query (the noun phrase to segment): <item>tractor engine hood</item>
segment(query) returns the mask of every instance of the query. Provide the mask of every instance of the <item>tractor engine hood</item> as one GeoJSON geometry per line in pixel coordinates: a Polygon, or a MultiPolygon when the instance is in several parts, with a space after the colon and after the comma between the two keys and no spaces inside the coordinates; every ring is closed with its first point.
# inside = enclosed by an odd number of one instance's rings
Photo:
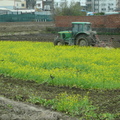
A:
{"type": "Polygon", "coordinates": [[[72,35],[72,31],[62,31],[58,32],[58,33],[61,39],[63,39],[70,38],[72,35]]]}

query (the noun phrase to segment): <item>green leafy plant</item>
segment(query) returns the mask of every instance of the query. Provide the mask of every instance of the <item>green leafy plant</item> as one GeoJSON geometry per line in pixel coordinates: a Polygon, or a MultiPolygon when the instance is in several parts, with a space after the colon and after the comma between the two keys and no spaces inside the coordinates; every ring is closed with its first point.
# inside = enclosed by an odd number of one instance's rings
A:
{"type": "Polygon", "coordinates": [[[96,109],[96,107],[92,105],[87,96],[85,96],[83,97],[77,94],[70,95],[65,92],[66,93],[62,93],[57,96],[55,100],[55,104],[54,107],[56,110],[68,113],[73,116],[78,115],[82,117],[83,115],[84,117],[85,118],[96,118],[97,116],[98,115],[94,112],[96,109]]]}
{"type": "Polygon", "coordinates": [[[99,115],[100,120],[114,120],[115,116],[114,114],[108,113],[103,113],[99,115]]]}
{"type": "Polygon", "coordinates": [[[29,100],[28,101],[32,103],[42,105],[48,107],[46,106],[51,106],[51,108],[54,103],[54,99],[52,100],[50,100],[44,99],[39,96],[30,96],[29,100]]]}
{"type": "Polygon", "coordinates": [[[88,96],[81,96],[77,94],[69,94],[65,92],[63,93],[61,93],[57,95],[54,99],[49,99],[49,100],[41,98],[43,97],[37,96],[33,96],[35,95],[30,96],[29,100],[28,101],[35,104],[40,105],[42,105],[46,107],[53,108],[51,109],[66,113],[67,114],[74,116],[78,116],[81,118],[79,119],[84,119],[88,120],[90,119],[95,120],[93,119],[98,120],[114,120],[115,117],[118,116],[120,115],[117,115],[115,116],[115,114],[107,113],[100,113],[100,114],[97,112],[99,108],[92,105],[92,103],[89,99],[88,96]]]}
{"type": "Polygon", "coordinates": [[[105,13],[103,12],[99,12],[101,13],[96,13],[93,15],[105,15],[105,13]]]}

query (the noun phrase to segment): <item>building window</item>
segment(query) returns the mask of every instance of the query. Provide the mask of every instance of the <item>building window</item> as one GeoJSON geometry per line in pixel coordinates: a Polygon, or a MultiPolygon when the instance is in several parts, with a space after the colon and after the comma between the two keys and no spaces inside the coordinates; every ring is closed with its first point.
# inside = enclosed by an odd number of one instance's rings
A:
{"type": "Polygon", "coordinates": [[[95,6],[98,6],[98,4],[95,4],[95,6]]]}
{"type": "Polygon", "coordinates": [[[38,6],[39,7],[42,5],[39,3],[38,6]]]}
{"type": "Polygon", "coordinates": [[[21,6],[24,7],[26,5],[22,4],[21,6]]]}
{"type": "Polygon", "coordinates": [[[87,0],[87,2],[91,2],[91,0],[87,0]]]}
{"type": "Polygon", "coordinates": [[[105,11],[106,11],[106,8],[103,8],[100,10],[105,11]]]}
{"type": "Polygon", "coordinates": [[[113,8],[109,8],[109,10],[115,10],[113,8]]]}
{"type": "Polygon", "coordinates": [[[110,6],[111,6],[115,5],[112,3],[107,4],[110,6]]]}
{"type": "Polygon", "coordinates": [[[106,4],[104,3],[102,3],[101,6],[106,6],[106,4]]]}

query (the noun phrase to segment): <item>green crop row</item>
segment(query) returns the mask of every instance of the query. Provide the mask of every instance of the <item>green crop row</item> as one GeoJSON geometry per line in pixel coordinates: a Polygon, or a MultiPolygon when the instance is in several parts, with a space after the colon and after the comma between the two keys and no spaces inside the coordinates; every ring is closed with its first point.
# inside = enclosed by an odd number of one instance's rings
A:
{"type": "Polygon", "coordinates": [[[93,88],[97,89],[101,88],[110,89],[115,89],[120,88],[120,49],[107,48],[89,47],[66,46],[55,46],[51,43],[35,42],[20,42],[4,41],[0,41],[0,74],[8,75],[13,77],[16,78],[20,78],[26,80],[34,80],[37,82],[42,83],[46,83],[54,85],[63,86],[75,87],[80,88],[93,88]]]}
{"type": "Polygon", "coordinates": [[[109,112],[103,113],[98,113],[98,110],[99,108],[92,105],[92,103],[89,99],[88,96],[86,96],[82,97],[82,96],[78,94],[74,95],[76,94],[68,94],[65,92],[63,93],[57,95],[59,96],[57,96],[53,99],[52,100],[48,100],[44,99],[39,96],[30,96],[30,99],[28,101],[35,104],[41,104],[47,107],[50,106],[51,106],[52,109],[63,112],[72,116],[78,116],[80,117],[79,120],[84,120],[82,119],[89,120],[114,120],[115,117],[116,119],[118,115],[119,117],[119,113],[115,114],[107,113],[109,112]]]}

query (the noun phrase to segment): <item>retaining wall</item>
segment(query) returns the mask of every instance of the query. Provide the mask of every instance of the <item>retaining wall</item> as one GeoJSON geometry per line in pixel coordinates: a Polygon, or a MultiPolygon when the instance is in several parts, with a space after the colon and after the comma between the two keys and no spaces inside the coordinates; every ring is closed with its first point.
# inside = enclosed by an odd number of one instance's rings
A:
{"type": "Polygon", "coordinates": [[[71,27],[71,22],[77,22],[75,21],[84,22],[90,22],[92,23],[92,27],[95,28],[108,28],[113,29],[115,28],[120,29],[120,14],[115,14],[117,15],[111,15],[95,16],[57,16],[55,19],[55,23],[56,27],[71,27]]]}

